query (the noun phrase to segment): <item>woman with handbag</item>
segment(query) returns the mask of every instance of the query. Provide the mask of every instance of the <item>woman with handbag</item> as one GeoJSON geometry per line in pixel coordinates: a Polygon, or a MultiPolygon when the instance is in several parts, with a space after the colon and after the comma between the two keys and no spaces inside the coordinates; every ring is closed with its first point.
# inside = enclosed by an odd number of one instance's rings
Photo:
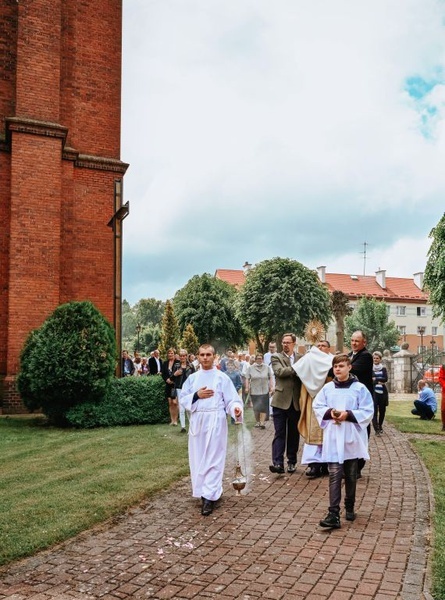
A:
{"type": "Polygon", "coordinates": [[[252,402],[256,428],[265,429],[265,422],[269,417],[269,396],[273,391],[274,384],[273,375],[270,368],[263,361],[263,356],[260,352],[255,355],[255,362],[247,368],[246,375],[246,390],[252,402]]]}
{"type": "Polygon", "coordinates": [[[176,427],[178,423],[179,409],[178,400],[176,392],[174,377],[174,372],[178,369],[180,364],[179,357],[176,357],[175,350],[174,348],[170,348],[167,353],[167,360],[162,363],[161,375],[165,382],[165,396],[168,402],[171,422],[169,424],[176,427]]]}

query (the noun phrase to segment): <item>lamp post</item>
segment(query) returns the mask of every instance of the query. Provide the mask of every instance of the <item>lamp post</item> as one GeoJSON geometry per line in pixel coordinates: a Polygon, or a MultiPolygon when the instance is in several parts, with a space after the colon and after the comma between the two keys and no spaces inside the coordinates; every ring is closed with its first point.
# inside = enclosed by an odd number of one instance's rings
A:
{"type": "Polygon", "coordinates": [[[436,382],[436,375],[434,367],[435,361],[434,354],[434,350],[436,342],[434,339],[435,338],[432,338],[430,343],[431,345],[431,367],[433,382],[434,385],[436,382]]]}
{"type": "Polygon", "coordinates": [[[142,328],[141,324],[139,322],[136,327],[137,337],[137,349],[138,353],[140,349],[140,335],[142,328]]]}
{"type": "Polygon", "coordinates": [[[423,326],[419,326],[418,329],[421,339],[421,349],[422,367],[421,372],[423,378],[424,370],[424,351],[423,340],[423,336],[425,332],[425,327],[423,326]]]}

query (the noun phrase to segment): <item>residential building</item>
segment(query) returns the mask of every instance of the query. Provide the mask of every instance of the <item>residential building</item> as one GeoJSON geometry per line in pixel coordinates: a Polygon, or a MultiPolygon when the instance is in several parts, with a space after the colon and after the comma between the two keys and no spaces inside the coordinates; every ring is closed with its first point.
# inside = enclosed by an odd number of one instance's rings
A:
{"type": "MultiPolygon", "coordinates": [[[[409,344],[409,351],[416,353],[431,351],[432,345],[438,353],[444,348],[444,328],[439,319],[433,318],[431,305],[428,304],[428,294],[422,290],[423,276],[421,272],[414,274],[412,278],[391,277],[386,275],[386,271],[382,269],[378,270],[374,276],[367,276],[351,274],[327,273],[325,266],[319,266],[317,272],[321,283],[325,285],[329,292],[341,291],[348,296],[351,307],[354,308],[361,296],[369,296],[385,302],[387,307],[389,319],[394,321],[400,332],[399,345],[405,342],[409,344]]],[[[245,276],[245,270],[233,270],[219,269],[214,273],[216,277],[238,287],[242,286],[245,276]]],[[[333,320],[326,335],[334,351],[336,342],[335,322],[333,320]]],[[[305,351],[305,345],[304,340],[299,340],[299,351],[305,351]]]]}

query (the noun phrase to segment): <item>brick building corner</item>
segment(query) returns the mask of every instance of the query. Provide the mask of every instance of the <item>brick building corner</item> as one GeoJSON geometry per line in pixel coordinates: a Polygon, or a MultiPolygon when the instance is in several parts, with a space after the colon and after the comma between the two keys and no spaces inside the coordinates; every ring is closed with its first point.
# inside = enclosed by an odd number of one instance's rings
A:
{"type": "Polygon", "coordinates": [[[122,0],[3,0],[0,6],[0,357],[0,413],[15,413],[23,410],[15,385],[20,353],[29,332],[40,325],[58,305],[71,300],[91,300],[116,328],[120,330],[120,291],[121,221],[112,218],[122,206],[122,180],[127,167],[120,159],[122,0]]]}

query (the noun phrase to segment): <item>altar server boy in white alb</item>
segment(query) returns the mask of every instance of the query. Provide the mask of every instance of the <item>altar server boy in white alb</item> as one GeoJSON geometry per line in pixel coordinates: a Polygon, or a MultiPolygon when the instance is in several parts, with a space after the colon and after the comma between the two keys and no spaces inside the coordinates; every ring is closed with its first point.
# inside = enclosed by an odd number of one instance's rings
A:
{"type": "Polygon", "coordinates": [[[180,393],[179,402],[189,413],[189,460],[191,475],[193,496],[202,499],[201,514],[207,516],[211,514],[223,491],[222,483],[226,457],[228,428],[227,415],[231,416],[238,422],[242,421],[243,403],[230,378],[214,366],[215,350],[211,345],[205,344],[199,348],[198,358],[201,368],[195,373],[189,376],[185,382],[180,393]]]}
{"type": "Polygon", "coordinates": [[[334,380],[326,384],[314,399],[313,409],[323,433],[322,459],[328,463],[329,473],[329,511],[327,516],[319,522],[321,527],[340,528],[340,510],[342,478],[344,473],[345,481],[345,503],[346,519],[350,521],[354,520],[356,516],[354,510],[359,457],[369,461],[367,427],[373,416],[374,408],[372,396],[364,385],[359,382],[355,376],[350,374],[351,368],[350,358],[344,353],[334,356],[333,363],[334,380]]]}

